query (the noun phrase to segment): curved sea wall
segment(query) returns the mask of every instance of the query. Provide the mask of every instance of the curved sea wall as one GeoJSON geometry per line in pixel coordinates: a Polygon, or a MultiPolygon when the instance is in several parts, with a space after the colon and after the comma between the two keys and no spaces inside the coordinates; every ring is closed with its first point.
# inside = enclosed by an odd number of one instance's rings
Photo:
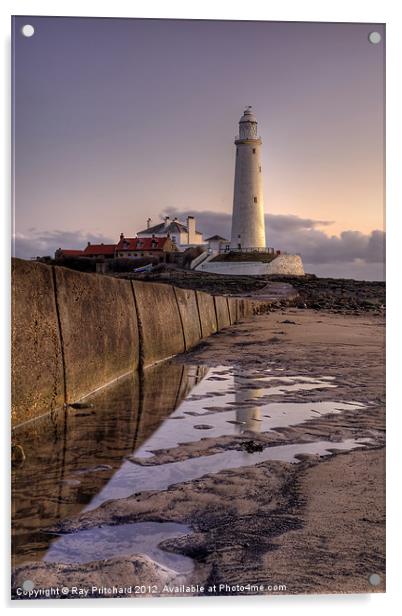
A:
{"type": "Polygon", "coordinates": [[[252,299],[210,295],[199,291],[181,289],[165,284],[125,280],[97,274],[89,274],[19,259],[12,259],[12,426],[17,425],[73,403],[129,373],[147,367],[191,348],[205,338],[220,330],[268,309],[271,302],[252,299]]]}
{"type": "Polygon", "coordinates": [[[304,272],[303,263],[300,255],[285,254],[281,254],[276,256],[273,260],[267,263],[255,261],[214,261],[212,260],[200,265],[198,269],[200,271],[217,274],[232,275],[266,276],[276,274],[294,276],[303,276],[304,272]]]}

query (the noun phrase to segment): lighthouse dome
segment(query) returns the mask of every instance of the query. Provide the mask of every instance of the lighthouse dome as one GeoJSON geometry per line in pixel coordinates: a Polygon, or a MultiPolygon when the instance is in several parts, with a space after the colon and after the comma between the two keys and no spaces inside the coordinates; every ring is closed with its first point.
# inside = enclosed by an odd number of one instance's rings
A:
{"type": "Polygon", "coordinates": [[[252,110],[251,106],[248,106],[245,110],[240,120],[240,123],[247,122],[257,122],[257,120],[252,110]]]}

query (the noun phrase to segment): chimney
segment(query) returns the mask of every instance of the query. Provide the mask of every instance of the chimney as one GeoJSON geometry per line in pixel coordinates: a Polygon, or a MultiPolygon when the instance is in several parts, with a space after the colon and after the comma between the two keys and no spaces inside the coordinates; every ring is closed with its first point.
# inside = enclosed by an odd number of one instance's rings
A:
{"type": "Polygon", "coordinates": [[[166,229],[170,224],[170,217],[168,216],[166,216],[164,220],[165,226],[166,229]]]}
{"type": "Polygon", "coordinates": [[[120,240],[121,242],[124,238],[124,233],[121,233],[120,236],[120,240]]]}
{"type": "Polygon", "coordinates": [[[191,244],[196,243],[196,228],[195,223],[196,225],[195,217],[193,216],[188,216],[187,219],[188,239],[188,244],[191,244]]]}
{"type": "Polygon", "coordinates": [[[152,219],[150,218],[148,218],[147,221],[147,228],[148,230],[151,226],[152,219]]]}
{"type": "Polygon", "coordinates": [[[87,246],[89,247],[91,244],[90,240],[89,242],[88,240],[87,246]]]}

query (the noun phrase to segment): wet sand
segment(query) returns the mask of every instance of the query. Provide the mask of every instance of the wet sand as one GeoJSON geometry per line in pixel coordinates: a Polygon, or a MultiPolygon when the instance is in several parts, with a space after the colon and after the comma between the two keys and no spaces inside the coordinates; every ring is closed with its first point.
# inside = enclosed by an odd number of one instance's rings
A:
{"type": "MultiPolygon", "coordinates": [[[[350,439],[366,441],[354,451],[334,452],[323,457],[301,455],[297,464],[271,459],[251,466],[224,470],[160,490],[138,492],[127,497],[108,501],[93,509],[62,520],[52,531],[72,533],[101,526],[143,522],[172,522],[189,526],[192,533],[165,541],[158,546],[193,559],[194,569],[186,576],[186,582],[212,587],[210,592],[197,590],[192,594],[227,594],[225,589],[213,591],[221,584],[263,585],[263,593],[384,592],[385,561],[384,484],[384,325],[382,317],[369,314],[351,316],[288,308],[258,317],[217,334],[174,361],[207,366],[236,366],[244,370],[258,371],[270,366],[282,377],[301,375],[314,378],[333,377],[336,390],[325,387],[288,393],[286,401],[354,401],[363,404],[364,408],[318,416],[305,422],[252,436],[249,441],[262,447],[323,441],[337,443],[350,439]],[[368,581],[370,574],[380,574],[380,583],[374,587],[368,581]],[[286,591],[270,589],[277,584],[286,585],[286,591]]],[[[16,571],[14,586],[33,574],[50,584],[62,583],[68,570],[68,582],[85,585],[100,577],[112,584],[115,576],[105,573],[116,571],[119,585],[157,583],[158,588],[168,581],[180,582],[183,578],[143,557],[133,556],[86,564],[65,565],[49,563],[22,566],[16,571]]],[[[239,450],[244,444],[244,435],[208,437],[206,432],[203,440],[156,452],[158,463],[187,459],[220,451],[239,450]]],[[[279,402],[286,400],[279,391],[270,400],[279,402]]]]}
{"type": "MultiPolygon", "coordinates": [[[[201,349],[193,351],[187,361],[224,362],[225,357],[244,366],[258,366],[268,358],[284,370],[284,374],[303,373],[313,376],[330,375],[336,377],[336,400],[351,399],[371,405],[360,413],[345,413],[305,424],[296,430],[316,436],[363,437],[371,434],[376,450],[336,454],[331,459],[298,466],[293,477],[293,504],[285,509],[283,517],[290,515],[293,523],[301,524],[299,529],[281,533],[261,559],[261,571],[278,583],[286,583],[289,593],[385,591],[385,464],[384,433],[385,427],[384,320],[376,315],[347,316],[314,311],[288,309],[255,319],[253,323],[240,325],[230,338],[229,332],[218,334],[218,343],[208,341],[201,349]],[[373,587],[367,581],[372,572],[381,575],[381,583],[373,587]]],[[[333,396],[334,392],[315,391],[306,392],[309,399],[333,396]]],[[[281,431],[289,437],[295,429],[281,431]]]]}

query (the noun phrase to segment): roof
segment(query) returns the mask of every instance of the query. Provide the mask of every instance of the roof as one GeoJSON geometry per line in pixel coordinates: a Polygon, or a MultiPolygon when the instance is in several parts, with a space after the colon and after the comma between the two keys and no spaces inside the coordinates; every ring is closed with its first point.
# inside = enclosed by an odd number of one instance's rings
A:
{"type": "Polygon", "coordinates": [[[165,244],[168,239],[167,237],[133,238],[127,238],[125,237],[119,241],[116,247],[116,251],[151,250],[162,250],[165,244]]]}
{"type": "Polygon", "coordinates": [[[204,241],[212,241],[212,240],[216,241],[220,240],[221,241],[228,242],[230,241],[226,239],[221,236],[217,235],[215,235],[208,238],[204,241]]]}
{"type": "Polygon", "coordinates": [[[184,232],[187,233],[188,231],[187,226],[177,221],[173,221],[166,227],[164,222],[144,230],[139,231],[137,235],[144,234],[168,234],[184,232]]]}
{"type": "Polygon", "coordinates": [[[80,256],[84,253],[83,252],[82,250],[78,250],[64,249],[59,248],[56,252],[65,256],[80,256]]]}
{"type": "Polygon", "coordinates": [[[82,253],[83,256],[94,255],[114,255],[115,250],[117,245],[113,244],[89,244],[82,253]]]}
{"type": "Polygon", "coordinates": [[[250,106],[248,106],[245,110],[240,120],[240,123],[247,122],[257,122],[256,118],[253,112],[251,111],[252,107],[250,106]]]}

